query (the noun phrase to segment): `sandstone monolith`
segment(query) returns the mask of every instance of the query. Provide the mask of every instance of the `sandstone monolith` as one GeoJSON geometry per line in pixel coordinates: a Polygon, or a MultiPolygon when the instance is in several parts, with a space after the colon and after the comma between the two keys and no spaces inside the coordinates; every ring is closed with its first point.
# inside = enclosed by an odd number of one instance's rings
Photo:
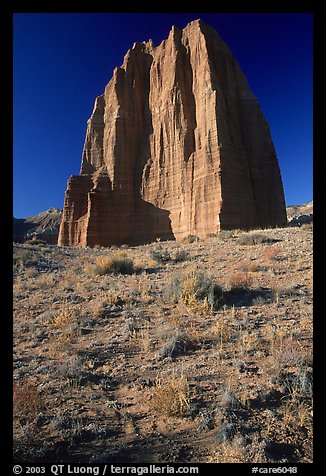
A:
{"type": "Polygon", "coordinates": [[[198,19],[188,24],[183,30],[173,27],[167,39],[155,47],[151,41],[135,43],[125,56],[122,66],[114,69],[113,75],[102,96],[96,98],[93,112],[88,122],[80,174],[69,179],[66,192],[58,243],[62,245],[83,246],[144,243],[158,239],[181,239],[190,234],[200,237],[226,229],[248,229],[286,225],[286,212],[282,182],[276,154],[267,122],[237,62],[216,31],[198,19]]]}

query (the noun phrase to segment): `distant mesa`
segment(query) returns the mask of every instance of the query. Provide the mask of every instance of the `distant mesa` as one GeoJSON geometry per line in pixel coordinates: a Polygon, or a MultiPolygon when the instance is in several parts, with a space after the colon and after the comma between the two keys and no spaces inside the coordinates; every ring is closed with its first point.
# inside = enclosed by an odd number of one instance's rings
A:
{"type": "Polygon", "coordinates": [[[301,226],[301,225],[313,223],[313,201],[300,205],[288,206],[287,211],[288,222],[289,226],[301,226]]]}
{"type": "Polygon", "coordinates": [[[267,122],[237,62],[216,31],[200,20],[189,23],[183,30],[172,27],[168,38],[155,48],[152,41],[137,43],[126,53],[122,66],[114,69],[113,76],[102,95],[96,98],[92,114],[88,122],[81,166],[80,175],[70,177],[66,190],[58,245],[84,246],[145,243],[158,239],[181,239],[190,234],[203,237],[223,229],[271,227],[285,225],[287,221],[283,189],[278,161],[267,122]]]}
{"type": "Polygon", "coordinates": [[[49,244],[57,244],[60,224],[62,217],[62,210],[55,208],[51,208],[34,216],[21,219],[13,218],[13,242],[24,242],[28,240],[39,239],[46,241],[49,244]]]}

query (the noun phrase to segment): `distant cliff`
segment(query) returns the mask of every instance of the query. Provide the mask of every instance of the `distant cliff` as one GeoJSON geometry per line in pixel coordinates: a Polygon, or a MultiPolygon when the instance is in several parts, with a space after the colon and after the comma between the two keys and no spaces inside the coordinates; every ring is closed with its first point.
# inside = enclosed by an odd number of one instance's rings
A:
{"type": "Polygon", "coordinates": [[[112,79],[105,88],[104,94],[96,99],[93,112],[88,122],[80,174],[69,179],[66,192],[58,243],[62,245],[88,246],[147,242],[157,239],[180,239],[191,233],[202,237],[222,229],[262,227],[284,225],[287,221],[281,176],[268,124],[238,64],[218,33],[199,19],[188,24],[183,30],[173,27],[167,39],[155,48],[152,42],[135,43],[126,55],[122,66],[115,68],[112,79]]]}
{"type": "Polygon", "coordinates": [[[298,205],[289,206],[286,208],[288,220],[289,225],[294,226],[300,226],[309,223],[313,223],[313,200],[304,204],[298,205]]]}
{"type": "Polygon", "coordinates": [[[23,242],[29,239],[37,238],[45,241],[50,244],[57,244],[60,224],[62,217],[62,210],[55,208],[51,208],[34,216],[22,219],[13,218],[13,241],[18,242],[23,242]]]}

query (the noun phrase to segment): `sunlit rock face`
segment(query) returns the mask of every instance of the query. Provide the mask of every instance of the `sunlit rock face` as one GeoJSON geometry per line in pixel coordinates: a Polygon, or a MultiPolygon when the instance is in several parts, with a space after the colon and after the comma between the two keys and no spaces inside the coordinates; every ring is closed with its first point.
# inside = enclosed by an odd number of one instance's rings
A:
{"type": "Polygon", "coordinates": [[[190,234],[203,237],[223,229],[279,226],[286,223],[286,213],[281,175],[268,124],[237,62],[217,32],[199,19],[188,24],[183,30],[173,27],[167,39],[155,48],[152,42],[135,43],[125,56],[122,66],[114,70],[113,75],[102,96],[96,98],[93,112],[88,122],[80,174],[69,179],[65,196],[64,208],[58,241],[61,245],[84,246],[145,243],[158,239],[181,239],[190,234]]]}

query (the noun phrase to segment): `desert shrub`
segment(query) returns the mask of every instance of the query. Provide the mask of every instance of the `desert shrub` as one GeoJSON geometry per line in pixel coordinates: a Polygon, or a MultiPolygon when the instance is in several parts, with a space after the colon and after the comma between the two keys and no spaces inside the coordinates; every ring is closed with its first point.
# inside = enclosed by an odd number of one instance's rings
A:
{"type": "Polygon", "coordinates": [[[86,364],[85,358],[78,355],[76,356],[72,356],[58,367],[58,373],[61,377],[65,378],[69,386],[73,388],[80,388],[87,380],[88,374],[85,370],[85,362],[86,364]]]}
{"type": "Polygon", "coordinates": [[[13,266],[18,268],[21,267],[21,268],[28,267],[36,266],[37,265],[39,260],[38,259],[32,251],[28,249],[19,249],[14,251],[13,262],[13,266]]]}
{"type": "Polygon", "coordinates": [[[246,272],[236,272],[232,274],[231,274],[229,278],[229,283],[231,290],[232,291],[237,292],[244,291],[248,291],[250,288],[252,284],[252,277],[246,272]]]}
{"type": "Polygon", "coordinates": [[[223,344],[221,343],[227,342],[230,338],[232,329],[230,320],[224,317],[218,317],[220,318],[216,319],[211,328],[211,332],[214,337],[217,341],[217,342],[223,344]]]}
{"type": "Polygon", "coordinates": [[[283,414],[282,418],[284,422],[285,422],[292,427],[299,427],[299,429],[305,428],[307,429],[312,427],[312,418],[311,407],[305,403],[289,401],[284,405],[283,410],[283,414]]]}
{"type": "Polygon", "coordinates": [[[233,237],[234,237],[234,231],[230,230],[221,230],[218,235],[218,238],[227,240],[233,237]]]}
{"type": "Polygon", "coordinates": [[[80,337],[81,333],[81,329],[80,325],[81,319],[80,310],[74,305],[70,305],[67,303],[63,303],[59,309],[49,321],[49,327],[52,331],[52,337],[54,341],[61,345],[65,345],[69,344],[73,342],[80,337]]]}
{"type": "Polygon", "coordinates": [[[281,368],[287,367],[303,367],[309,363],[309,357],[306,352],[302,347],[299,341],[290,338],[285,335],[281,335],[281,338],[277,341],[273,348],[274,353],[273,356],[276,362],[281,368]]]}
{"type": "Polygon", "coordinates": [[[173,256],[167,249],[157,248],[159,249],[151,250],[150,254],[151,258],[157,262],[161,263],[174,261],[175,262],[180,262],[184,261],[188,259],[189,255],[187,251],[183,249],[178,249],[174,252],[173,256]]]}
{"type": "Polygon", "coordinates": [[[185,352],[187,348],[191,347],[191,343],[188,338],[187,333],[180,332],[173,335],[164,342],[164,344],[157,354],[157,359],[163,359],[168,357],[172,358],[185,352]]]}
{"type": "Polygon", "coordinates": [[[13,390],[13,405],[14,415],[22,422],[27,423],[33,421],[36,417],[43,406],[42,398],[37,389],[37,385],[32,382],[27,380],[25,381],[14,381],[13,390]]]}
{"type": "Polygon", "coordinates": [[[297,393],[300,397],[312,397],[313,393],[313,375],[312,370],[308,369],[302,369],[300,373],[295,377],[293,379],[293,387],[297,393]]]}
{"type": "Polygon", "coordinates": [[[263,257],[269,260],[276,260],[278,259],[280,254],[280,250],[278,247],[268,246],[263,251],[263,257]]]}
{"type": "Polygon", "coordinates": [[[180,262],[185,261],[189,259],[189,254],[186,250],[182,249],[177,249],[175,252],[175,253],[173,258],[175,262],[180,262]]]}
{"type": "Polygon", "coordinates": [[[188,272],[181,274],[175,274],[170,280],[163,291],[163,295],[165,299],[174,301],[175,302],[182,301],[188,304],[198,301],[202,301],[206,300],[211,307],[216,307],[223,297],[222,288],[214,281],[213,277],[208,276],[203,273],[195,271],[188,272]]]}
{"type": "Polygon", "coordinates": [[[71,324],[79,320],[79,311],[76,310],[74,306],[68,305],[65,301],[60,307],[58,311],[49,322],[49,326],[53,329],[60,329],[67,325],[71,324]]]}
{"type": "Polygon", "coordinates": [[[185,243],[189,244],[195,242],[199,241],[199,237],[195,235],[190,234],[188,235],[182,239],[182,242],[185,243]]]}
{"type": "Polygon", "coordinates": [[[250,259],[244,259],[238,262],[238,268],[245,272],[256,272],[262,269],[261,268],[257,263],[256,263],[250,259]]]}
{"type": "Polygon", "coordinates": [[[247,233],[239,236],[238,241],[239,245],[253,245],[267,243],[272,243],[274,240],[263,234],[259,233],[253,233],[247,234],[247,233]]]}
{"type": "Polygon", "coordinates": [[[183,416],[187,415],[190,409],[189,396],[189,388],[187,380],[184,375],[177,375],[174,371],[171,376],[157,377],[152,393],[150,405],[152,410],[156,411],[156,412],[170,416],[183,416]]]}
{"type": "Polygon", "coordinates": [[[150,251],[150,257],[157,262],[163,263],[164,262],[172,261],[172,257],[170,253],[167,249],[159,248],[150,251]]]}
{"type": "Polygon", "coordinates": [[[134,270],[134,265],[133,261],[129,258],[125,252],[116,252],[108,256],[101,256],[96,259],[96,264],[94,269],[94,273],[98,275],[112,274],[116,275],[121,274],[133,274],[134,270]]]}
{"type": "Polygon", "coordinates": [[[222,395],[222,402],[221,402],[223,406],[226,410],[234,410],[232,411],[239,410],[242,406],[241,401],[237,398],[231,390],[227,388],[222,395]]]}

